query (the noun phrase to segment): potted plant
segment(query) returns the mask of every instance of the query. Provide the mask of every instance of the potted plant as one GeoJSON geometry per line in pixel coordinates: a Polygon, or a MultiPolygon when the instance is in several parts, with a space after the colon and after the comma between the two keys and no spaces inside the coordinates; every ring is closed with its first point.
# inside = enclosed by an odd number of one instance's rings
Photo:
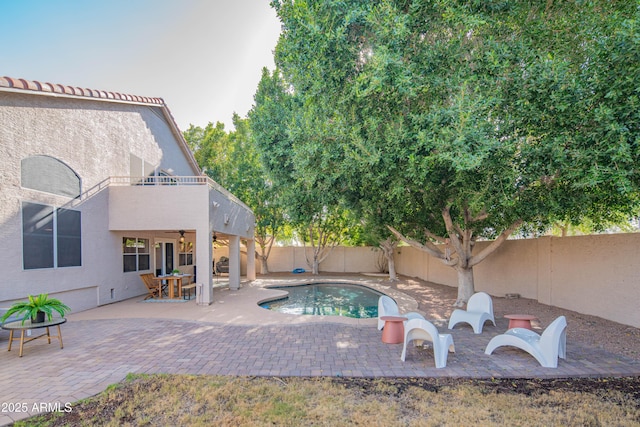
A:
{"type": "Polygon", "coordinates": [[[12,315],[23,315],[22,324],[26,319],[31,319],[32,323],[40,323],[45,321],[45,315],[47,316],[47,320],[51,320],[54,311],[60,314],[61,317],[64,317],[65,313],[71,310],[70,308],[59,300],[54,298],[49,298],[48,295],[43,293],[36,296],[29,295],[29,300],[25,302],[17,302],[12,305],[2,317],[0,320],[3,322],[12,315]]]}
{"type": "Polygon", "coordinates": [[[173,275],[176,276],[180,275],[181,274],[180,270],[176,269],[175,268],[172,272],[173,275]]]}

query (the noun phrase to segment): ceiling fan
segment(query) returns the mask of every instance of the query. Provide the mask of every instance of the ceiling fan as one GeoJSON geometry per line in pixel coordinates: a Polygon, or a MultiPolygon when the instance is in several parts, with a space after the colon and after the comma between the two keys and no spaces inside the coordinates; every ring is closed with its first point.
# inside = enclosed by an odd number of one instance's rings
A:
{"type": "Polygon", "coordinates": [[[164,233],[169,233],[173,234],[176,233],[180,234],[180,238],[179,239],[180,243],[184,243],[185,239],[185,233],[193,233],[192,231],[178,230],[174,231],[167,231],[164,233]]]}

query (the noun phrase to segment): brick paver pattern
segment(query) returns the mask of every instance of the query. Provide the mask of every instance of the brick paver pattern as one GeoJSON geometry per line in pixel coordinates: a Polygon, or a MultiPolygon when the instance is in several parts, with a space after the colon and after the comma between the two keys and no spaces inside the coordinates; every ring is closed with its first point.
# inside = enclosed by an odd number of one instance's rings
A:
{"type": "MultiPolygon", "coordinates": [[[[64,349],[60,349],[56,339],[49,346],[45,339],[26,344],[23,358],[18,357],[17,342],[11,352],[0,348],[0,403],[4,409],[0,416],[0,425],[37,413],[41,405],[53,407],[95,395],[111,384],[121,381],[129,373],[158,373],[259,376],[422,377],[467,377],[471,378],[514,377],[640,376],[640,362],[598,349],[567,342],[567,361],[560,359],[558,369],[542,368],[533,357],[518,349],[502,348],[489,355],[484,355],[484,348],[492,337],[506,330],[506,320],[500,319],[497,327],[487,323],[482,334],[476,336],[468,325],[459,325],[452,331],[446,331],[446,324],[434,322],[441,332],[453,333],[456,352],[449,354],[446,368],[435,369],[432,349],[409,347],[406,363],[400,360],[402,344],[385,344],[381,342],[381,334],[375,326],[355,326],[336,324],[322,324],[246,326],[178,320],[138,319],[115,319],[111,320],[72,320],[63,325],[64,349]]],[[[1,340],[0,345],[7,345],[7,340],[1,340]]]]}

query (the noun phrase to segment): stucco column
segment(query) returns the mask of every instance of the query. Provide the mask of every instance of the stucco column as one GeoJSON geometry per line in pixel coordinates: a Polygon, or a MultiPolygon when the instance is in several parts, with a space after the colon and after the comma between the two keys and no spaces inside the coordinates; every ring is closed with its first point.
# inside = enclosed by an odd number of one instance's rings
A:
{"type": "Polygon", "coordinates": [[[240,237],[236,235],[229,236],[229,290],[238,290],[240,286],[240,273],[241,269],[240,248],[240,237]]]}
{"type": "Polygon", "coordinates": [[[249,238],[247,241],[247,266],[246,264],[247,271],[246,275],[248,280],[256,280],[255,259],[255,240],[249,238]]]}
{"type": "Polygon", "coordinates": [[[197,287],[197,303],[201,305],[210,305],[213,301],[213,282],[212,259],[213,255],[212,242],[212,231],[207,228],[196,230],[196,249],[197,271],[196,283],[202,285],[197,287]]]}

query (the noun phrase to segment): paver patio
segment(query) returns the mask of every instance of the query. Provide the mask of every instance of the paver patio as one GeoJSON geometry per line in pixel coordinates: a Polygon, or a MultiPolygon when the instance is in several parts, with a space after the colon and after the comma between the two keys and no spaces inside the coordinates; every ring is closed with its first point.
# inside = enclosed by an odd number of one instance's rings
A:
{"type": "MultiPolygon", "coordinates": [[[[475,335],[470,327],[459,325],[452,332],[457,352],[449,355],[446,369],[435,369],[432,351],[410,347],[406,362],[400,362],[401,344],[383,344],[374,319],[363,320],[282,315],[259,308],[255,302],[278,292],[262,289],[260,280],[235,291],[217,287],[214,292],[217,302],[210,306],[197,306],[195,300],[184,303],[141,303],[142,297],[70,315],[63,328],[64,350],[54,342],[49,346],[43,339],[25,345],[25,354],[21,359],[16,351],[0,351],[0,402],[3,406],[0,421],[2,425],[40,412],[40,407],[55,408],[97,394],[109,385],[120,381],[129,373],[165,373],[256,376],[459,377],[479,378],[500,377],[640,376],[640,361],[567,340],[567,361],[560,359],[558,369],[541,368],[532,356],[515,349],[503,349],[489,356],[484,354],[484,348],[492,337],[506,330],[508,319],[496,318],[497,327],[487,323],[481,335],[475,335]]],[[[446,330],[446,320],[440,319],[433,322],[442,333],[446,330]]],[[[0,346],[7,346],[7,333],[0,334],[0,346]]],[[[412,305],[408,298],[403,304],[412,305]]]]}

